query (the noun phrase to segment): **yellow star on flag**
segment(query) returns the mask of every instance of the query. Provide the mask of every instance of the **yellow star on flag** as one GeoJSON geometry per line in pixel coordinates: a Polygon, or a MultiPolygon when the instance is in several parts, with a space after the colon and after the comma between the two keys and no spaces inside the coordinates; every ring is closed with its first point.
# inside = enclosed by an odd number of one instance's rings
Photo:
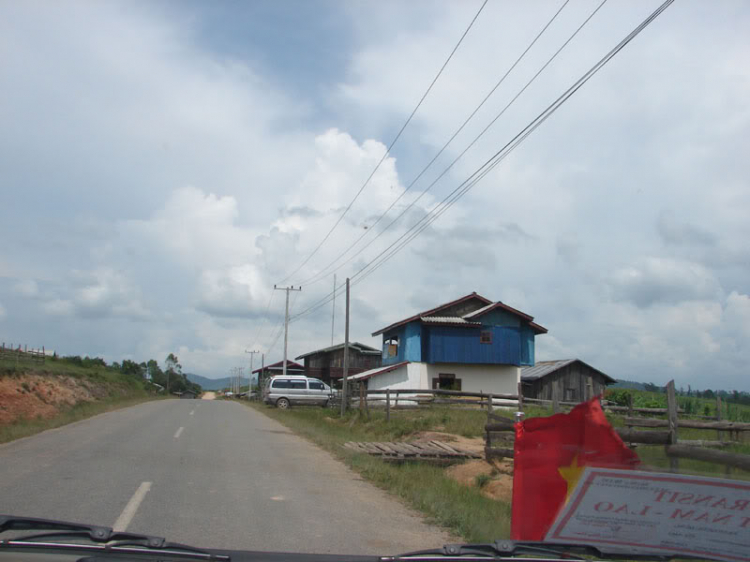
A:
{"type": "Polygon", "coordinates": [[[578,455],[575,455],[569,466],[559,467],[558,471],[567,484],[567,491],[565,500],[566,504],[573,491],[585,468],[585,467],[578,464],[578,455]]]}

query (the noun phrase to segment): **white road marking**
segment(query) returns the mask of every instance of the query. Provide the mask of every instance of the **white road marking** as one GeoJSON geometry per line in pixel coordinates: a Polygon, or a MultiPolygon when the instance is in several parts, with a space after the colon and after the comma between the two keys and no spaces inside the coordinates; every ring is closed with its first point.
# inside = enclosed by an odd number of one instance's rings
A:
{"type": "Polygon", "coordinates": [[[137,510],[144,498],[146,494],[150,489],[152,484],[151,482],[142,482],[112,527],[114,531],[121,532],[125,531],[132,520],[137,510]]]}
{"type": "Polygon", "coordinates": [[[174,436],[175,439],[179,438],[181,434],[184,429],[184,427],[180,427],[176,432],[174,436]]]}
{"type": "Polygon", "coordinates": [[[193,414],[194,416],[195,411],[196,410],[193,410],[188,414],[192,416],[193,414]]]}

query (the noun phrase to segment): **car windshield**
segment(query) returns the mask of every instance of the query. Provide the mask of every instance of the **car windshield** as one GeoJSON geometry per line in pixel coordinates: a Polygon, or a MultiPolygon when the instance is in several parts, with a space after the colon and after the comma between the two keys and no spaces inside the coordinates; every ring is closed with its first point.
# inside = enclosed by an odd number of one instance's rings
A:
{"type": "Polygon", "coordinates": [[[750,80],[750,3],[689,0],[397,1],[0,0],[0,558],[10,537],[53,532],[47,543],[132,541],[142,548],[166,548],[157,538],[209,550],[385,556],[422,552],[421,558],[502,556],[687,557],[750,562],[750,80]],[[49,521],[83,524],[83,528],[51,527],[49,521]]]}

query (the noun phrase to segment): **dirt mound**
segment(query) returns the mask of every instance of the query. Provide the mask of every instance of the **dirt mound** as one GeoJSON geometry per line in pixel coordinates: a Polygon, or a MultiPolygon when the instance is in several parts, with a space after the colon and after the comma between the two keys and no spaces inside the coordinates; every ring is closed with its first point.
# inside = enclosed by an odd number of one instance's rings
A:
{"type": "Polygon", "coordinates": [[[21,419],[50,418],[54,416],[63,408],[72,406],[83,401],[92,401],[108,395],[106,389],[96,387],[87,381],[64,375],[49,376],[28,373],[18,375],[0,377],[0,424],[6,424],[21,419]]]}
{"type": "Polygon", "coordinates": [[[446,469],[446,474],[464,486],[480,487],[483,495],[492,499],[510,502],[512,497],[512,463],[503,463],[499,465],[491,464],[483,460],[474,460],[452,466],[446,469]]]}

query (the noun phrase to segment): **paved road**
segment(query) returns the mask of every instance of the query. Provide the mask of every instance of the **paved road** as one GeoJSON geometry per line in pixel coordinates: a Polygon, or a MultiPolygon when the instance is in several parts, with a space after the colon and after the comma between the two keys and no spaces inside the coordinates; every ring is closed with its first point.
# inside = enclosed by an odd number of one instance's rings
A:
{"type": "Polygon", "coordinates": [[[289,432],[284,426],[241,404],[226,401],[170,400],[141,404],[0,446],[0,513],[61,519],[108,525],[127,525],[127,530],[161,536],[200,547],[324,553],[388,554],[441,545],[454,540],[445,533],[425,524],[422,519],[382,491],[369,484],[325,452],[289,432]]]}

